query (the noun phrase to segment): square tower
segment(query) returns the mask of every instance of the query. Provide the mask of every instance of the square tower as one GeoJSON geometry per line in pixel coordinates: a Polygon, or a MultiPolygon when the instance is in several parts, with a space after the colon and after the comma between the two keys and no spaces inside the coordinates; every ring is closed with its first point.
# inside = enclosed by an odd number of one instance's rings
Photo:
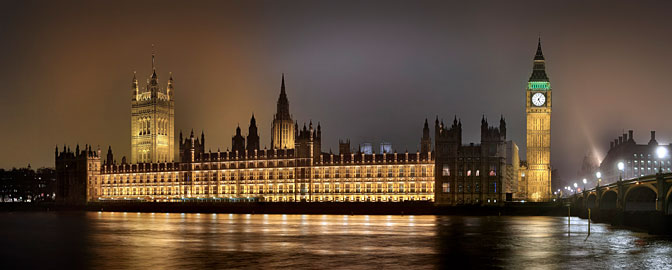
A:
{"type": "Polygon", "coordinates": [[[526,88],[526,109],[527,123],[526,138],[527,142],[526,155],[528,165],[526,174],[527,188],[523,193],[527,194],[528,200],[541,202],[550,200],[551,194],[551,166],[550,162],[551,126],[551,114],[552,100],[550,82],[545,70],[545,60],[539,40],[536,54],[534,60],[533,71],[526,88]]]}
{"type": "Polygon", "coordinates": [[[165,90],[160,87],[154,64],[154,54],[152,54],[152,66],[153,72],[150,79],[147,80],[147,84],[143,91],[139,91],[137,78],[134,73],[132,85],[131,140],[131,163],[138,163],[171,162],[175,161],[174,133],[174,110],[173,79],[171,74],[165,90]]]}

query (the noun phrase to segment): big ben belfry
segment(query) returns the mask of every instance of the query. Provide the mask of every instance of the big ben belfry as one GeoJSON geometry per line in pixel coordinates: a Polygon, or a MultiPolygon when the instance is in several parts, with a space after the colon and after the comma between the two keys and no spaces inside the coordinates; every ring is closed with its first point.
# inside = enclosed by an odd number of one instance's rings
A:
{"type": "Polygon", "coordinates": [[[545,59],[542,51],[540,38],[534,60],[533,71],[527,85],[526,92],[526,101],[527,131],[526,129],[527,150],[526,154],[528,166],[527,171],[527,190],[524,192],[527,194],[528,200],[540,202],[550,200],[551,192],[551,169],[550,164],[551,126],[551,115],[552,99],[550,82],[545,70],[545,59]]]}
{"type": "Polygon", "coordinates": [[[152,52],[152,76],[147,80],[147,84],[144,89],[140,90],[138,86],[138,81],[135,74],[132,82],[131,143],[131,163],[137,163],[173,162],[175,157],[174,140],[174,94],[173,79],[171,74],[164,91],[160,86],[154,63],[155,57],[152,52]]]}

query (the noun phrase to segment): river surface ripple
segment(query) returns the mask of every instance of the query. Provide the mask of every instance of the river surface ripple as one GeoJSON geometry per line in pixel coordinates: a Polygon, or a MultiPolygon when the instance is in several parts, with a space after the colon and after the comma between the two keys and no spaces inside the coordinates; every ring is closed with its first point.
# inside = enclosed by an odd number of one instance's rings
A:
{"type": "Polygon", "coordinates": [[[466,268],[542,269],[672,269],[672,239],[593,223],[590,234],[587,238],[587,220],[572,217],[569,234],[566,217],[528,217],[408,216],[284,215],[207,214],[111,212],[15,212],[0,214],[1,258],[7,269],[223,269],[239,268],[364,269],[441,269],[462,266],[466,268]]]}

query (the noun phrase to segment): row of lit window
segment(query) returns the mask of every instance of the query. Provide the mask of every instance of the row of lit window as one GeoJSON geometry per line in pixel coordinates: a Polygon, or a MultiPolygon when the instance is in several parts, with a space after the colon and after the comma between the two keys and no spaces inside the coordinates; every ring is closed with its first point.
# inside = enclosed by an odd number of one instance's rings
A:
{"type": "MultiPolygon", "coordinates": [[[[480,170],[474,170],[472,174],[472,170],[468,169],[465,172],[465,170],[461,165],[458,171],[458,176],[472,176],[472,175],[477,177],[480,176],[480,170]]],[[[451,176],[451,172],[449,164],[443,164],[442,169],[442,176],[451,176]]],[[[497,166],[493,164],[490,164],[489,167],[488,176],[496,176],[497,174],[497,166]]]]}
{"type": "MultiPolygon", "coordinates": [[[[432,192],[433,187],[433,183],[424,183],[395,184],[391,183],[384,184],[382,183],[350,184],[333,184],[333,189],[331,184],[313,184],[312,193],[363,193],[403,193],[408,192],[412,193],[419,192],[423,193],[432,192]]],[[[103,196],[129,195],[173,195],[184,194],[188,191],[189,187],[155,187],[153,188],[104,188],[103,196]]],[[[294,184],[286,185],[240,185],[240,194],[253,194],[294,193],[294,184]]],[[[237,186],[235,185],[229,186],[225,185],[218,188],[215,186],[195,187],[193,192],[197,195],[204,194],[236,194],[237,186]]],[[[307,186],[302,184],[299,190],[303,193],[309,193],[307,186]]]]}

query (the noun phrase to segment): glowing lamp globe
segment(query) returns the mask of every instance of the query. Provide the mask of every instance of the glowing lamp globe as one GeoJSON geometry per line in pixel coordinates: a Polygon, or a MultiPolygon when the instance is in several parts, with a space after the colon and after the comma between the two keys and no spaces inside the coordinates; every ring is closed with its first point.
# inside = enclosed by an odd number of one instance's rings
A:
{"type": "Polygon", "coordinates": [[[668,149],[665,147],[664,147],[661,146],[656,149],[656,153],[659,159],[662,159],[666,157],[668,153],[668,149]]]}

